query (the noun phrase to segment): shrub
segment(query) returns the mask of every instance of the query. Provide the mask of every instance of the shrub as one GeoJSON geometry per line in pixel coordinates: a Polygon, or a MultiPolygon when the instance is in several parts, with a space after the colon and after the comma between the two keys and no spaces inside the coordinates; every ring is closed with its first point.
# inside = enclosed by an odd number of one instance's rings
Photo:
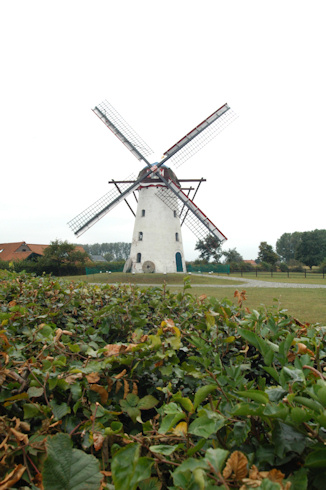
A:
{"type": "Polygon", "coordinates": [[[1,354],[5,364],[0,373],[2,385],[0,394],[1,444],[0,484],[5,489],[9,478],[18,489],[39,487],[41,480],[46,490],[90,488],[141,489],[196,489],[261,488],[277,490],[292,488],[322,489],[326,460],[326,382],[323,374],[326,363],[325,326],[301,324],[276,307],[249,312],[245,307],[245,292],[235,291],[238,307],[226,300],[219,301],[202,296],[196,299],[189,292],[190,286],[188,278],[181,293],[172,293],[164,288],[143,288],[124,286],[75,284],[45,276],[39,277],[14,273],[3,273],[0,289],[1,354]]]}

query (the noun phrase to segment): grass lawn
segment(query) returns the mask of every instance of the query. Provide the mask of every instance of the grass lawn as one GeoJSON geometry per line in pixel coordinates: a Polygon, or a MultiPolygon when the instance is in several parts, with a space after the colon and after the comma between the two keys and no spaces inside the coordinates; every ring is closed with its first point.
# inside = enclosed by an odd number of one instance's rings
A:
{"type": "Polygon", "coordinates": [[[94,283],[102,283],[113,284],[117,283],[144,284],[162,285],[164,282],[169,285],[183,285],[183,281],[185,277],[190,277],[191,283],[194,284],[209,284],[224,285],[239,284],[240,280],[237,278],[231,281],[221,276],[214,275],[208,276],[203,276],[193,273],[192,275],[184,274],[150,274],[144,274],[108,273],[102,273],[98,274],[91,274],[87,276],[75,276],[69,277],[70,280],[77,281],[84,281],[94,283]]]}
{"type": "MultiPolygon", "coordinates": [[[[314,289],[274,288],[247,288],[245,287],[237,289],[241,290],[245,288],[247,299],[244,303],[250,310],[258,308],[263,305],[268,308],[278,303],[282,309],[286,309],[288,313],[304,323],[320,323],[326,326],[326,289],[318,288],[314,289]]],[[[234,298],[234,290],[231,288],[216,288],[194,287],[191,291],[194,296],[198,296],[203,294],[220,299],[226,298],[232,301],[236,304],[236,298],[234,298]]]]}

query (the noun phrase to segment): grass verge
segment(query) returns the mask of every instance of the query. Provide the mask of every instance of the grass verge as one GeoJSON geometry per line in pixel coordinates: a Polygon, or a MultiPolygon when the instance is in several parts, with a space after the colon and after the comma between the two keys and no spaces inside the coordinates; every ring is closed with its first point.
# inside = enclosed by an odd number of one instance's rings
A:
{"type": "Polygon", "coordinates": [[[191,284],[198,284],[227,285],[238,284],[242,280],[237,278],[233,280],[226,279],[221,276],[214,275],[208,276],[203,276],[194,274],[190,275],[184,274],[143,274],[107,273],[102,273],[100,274],[91,274],[87,276],[74,276],[66,278],[67,279],[75,281],[83,281],[93,283],[105,283],[109,284],[122,283],[138,284],[140,285],[145,284],[162,285],[164,282],[169,285],[183,285],[183,281],[185,277],[190,277],[191,284]]]}
{"type": "MultiPolygon", "coordinates": [[[[243,304],[251,310],[258,308],[263,305],[267,308],[275,305],[280,304],[281,309],[286,309],[288,313],[304,323],[319,323],[326,326],[326,289],[312,289],[272,288],[248,288],[246,294],[247,299],[243,304]]],[[[219,299],[227,298],[235,304],[238,303],[234,297],[234,290],[231,288],[213,288],[197,287],[190,290],[194,296],[198,296],[205,294],[210,297],[215,297],[219,299]]],[[[175,288],[169,288],[172,290],[175,288]]]]}

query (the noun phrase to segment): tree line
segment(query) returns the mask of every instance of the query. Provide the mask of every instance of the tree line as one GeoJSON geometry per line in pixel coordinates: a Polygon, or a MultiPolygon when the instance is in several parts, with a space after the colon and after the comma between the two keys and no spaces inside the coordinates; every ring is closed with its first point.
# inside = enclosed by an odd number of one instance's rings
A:
{"type": "Polygon", "coordinates": [[[87,254],[94,256],[98,255],[104,257],[105,260],[109,262],[114,262],[123,260],[127,260],[129,257],[131,245],[130,243],[122,242],[115,242],[113,243],[103,243],[87,244],[81,245],[87,254]]]}
{"type": "MultiPolygon", "coordinates": [[[[317,229],[312,231],[288,233],[284,233],[276,242],[276,250],[269,244],[265,241],[260,242],[256,263],[266,267],[267,268],[279,265],[281,269],[283,268],[299,266],[302,264],[309,267],[310,269],[314,266],[326,267],[326,230],[322,229],[317,229]]],[[[245,265],[242,257],[235,248],[224,251],[222,251],[220,241],[212,235],[208,235],[204,239],[200,240],[196,243],[195,250],[199,250],[199,260],[208,262],[211,261],[219,263],[231,264],[234,268],[245,265]]]]}

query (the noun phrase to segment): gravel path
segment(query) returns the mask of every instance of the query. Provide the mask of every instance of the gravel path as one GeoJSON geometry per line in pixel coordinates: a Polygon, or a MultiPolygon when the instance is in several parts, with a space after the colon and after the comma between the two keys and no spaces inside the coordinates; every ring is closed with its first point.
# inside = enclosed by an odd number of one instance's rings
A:
{"type": "MultiPolygon", "coordinates": [[[[217,287],[224,288],[222,287],[231,288],[239,287],[252,288],[299,288],[306,289],[326,288],[326,285],[312,284],[288,283],[271,282],[251,279],[241,277],[229,277],[223,276],[223,279],[234,281],[239,280],[239,284],[226,285],[202,284],[192,284],[192,287],[217,287]]],[[[212,276],[203,275],[201,276],[208,277],[212,276]]]]}

